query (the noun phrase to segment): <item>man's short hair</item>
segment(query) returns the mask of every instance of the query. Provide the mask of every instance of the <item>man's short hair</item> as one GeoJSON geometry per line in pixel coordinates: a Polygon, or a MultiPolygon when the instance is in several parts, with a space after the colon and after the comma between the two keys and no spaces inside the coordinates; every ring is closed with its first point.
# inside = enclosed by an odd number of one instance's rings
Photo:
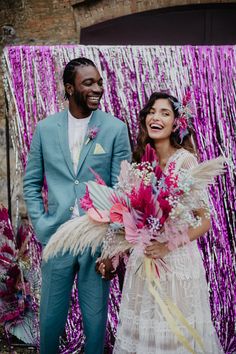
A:
{"type": "MultiPolygon", "coordinates": [[[[76,73],[76,69],[77,67],[88,66],[92,66],[96,68],[96,66],[93,61],[89,59],[84,57],[80,57],[72,60],[66,65],[63,74],[63,80],[64,86],[68,83],[74,85],[74,82],[76,73]]],[[[65,90],[65,99],[68,99],[69,97],[68,93],[65,90]]]]}

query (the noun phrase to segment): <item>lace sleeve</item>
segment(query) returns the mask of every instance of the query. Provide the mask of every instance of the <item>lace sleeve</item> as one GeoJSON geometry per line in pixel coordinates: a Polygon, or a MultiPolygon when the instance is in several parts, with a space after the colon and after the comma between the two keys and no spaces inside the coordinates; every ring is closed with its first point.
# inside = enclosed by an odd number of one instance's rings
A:
{"type": "MultiPolygon", "coordinates": [[[[198,190],[191,193],[190,194],[189,198],[191,199],[191,207],[192,211],[194,211],[198,209],[203,209],[205,210],[205,214],[208,218],[210,215],[210,206],[207,189],[202,189],[204,190],[198,190]]],[[[181,162],[180,168],[183,172],[183,170],[188,170],[198,165],[198,161],[195,155],[192,154],[188,152],[186,152],[181,162]]]]}
{"type": "Polygon", "coordinates": [[[196,156],[192,154],[187,152],[187,154],[186,152],[180,162],[181,163],[180,168],[183,169],[187,170],[192,168],[198,165],[198,162],[196,156]]]}

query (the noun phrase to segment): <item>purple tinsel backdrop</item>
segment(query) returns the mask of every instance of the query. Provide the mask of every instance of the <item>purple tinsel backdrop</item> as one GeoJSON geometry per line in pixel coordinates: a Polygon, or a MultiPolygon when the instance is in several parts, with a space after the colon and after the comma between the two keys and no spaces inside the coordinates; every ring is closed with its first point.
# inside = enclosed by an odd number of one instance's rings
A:
{"type": "MultiPolygon", "coordinates": [[[[86,56],[95,62],[104,79],[105,93],[101,104],[101,108],[112,113],[119,118],[127,122],[133,143],[135,143],[138,127],[138,113],[152,91],[169,89],[171,93],[181,99],[187,88],[191,89],[197,114],[194,121],[201,160],[213,158],[221,154],[228,158],[227,172],[223,177],[217,178],[215,186],[210,188],[210,197],[212,205],[212,230],[208,236],[202,237],[199,242],[208,281],[212,319],[225,352],[229,354],[236,352],[235,318],[235,203],[236,199],[235,184],[236,143],[235,139],[236,125],[236,47],[232,46],[215,47],[169,46],[154,46],[146,47],[126,46],[118,47],[96,46],[89,47],[83,46],[14,46],[5,48],[3,54],[4,87],[9,107],[11,135],[15,150],[19,159],[16,164],[16,172],[24,169],[34,129],[37,121],[65,107],[62,71],[67,61],[80,56],[86,56]]],[[[69,315],[66,329],[67,337],[61,348],[62,353],[78,352],[82,345],[83,340],[81,322],[76,293],[74,288],[72,299],[72,310],[69,315]]],[[[120,296],[117,279],[113,283],[110,298],[107,342],[111,349],[112,336],[117,325],[120,296]]]]}

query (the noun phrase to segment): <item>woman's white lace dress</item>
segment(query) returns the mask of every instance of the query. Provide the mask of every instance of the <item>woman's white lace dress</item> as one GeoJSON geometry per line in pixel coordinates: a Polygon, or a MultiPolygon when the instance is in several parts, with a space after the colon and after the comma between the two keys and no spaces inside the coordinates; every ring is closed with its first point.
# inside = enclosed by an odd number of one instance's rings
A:
{"type": "MultiPolygon", "coordinates": [[[[143,254],[138,249],[134,249],[129,259],[127,267],[120,310],[120,319],[117,332],[117,337],[113,353],[114,354],[182,354],[189,353],[177,339],[177,338],[170,329],[158,305],[155,301],[153,296],[149,291],[146,277],[137,274],[137,270],[142,262],[143,258],[143,254]]],[[[175,249],[164,258],[170,269],[168,272],[161,270],[160,279],[160,283],[164,292],[178,307],[182,312],[187,320],[198,332],[204,344],[205,353],[212,354],[223,353],[215,332],[211,319],[207,285],[205,277],[205,272],[196,241],[192,241],[189,245],[175,249]]],[[[176,152],[168,162],[175,161],[176,165],[176,169],[183,168],[187,169],[193,167],[197,163],[195,157],[184,149],[181,149],[176,152]]],[[[180,326],[181,331],[187,339],[196,353],[204,353],[185,328],[180,326]]],[[[192,198],[198,198],[196,195],[192,198]]]]}

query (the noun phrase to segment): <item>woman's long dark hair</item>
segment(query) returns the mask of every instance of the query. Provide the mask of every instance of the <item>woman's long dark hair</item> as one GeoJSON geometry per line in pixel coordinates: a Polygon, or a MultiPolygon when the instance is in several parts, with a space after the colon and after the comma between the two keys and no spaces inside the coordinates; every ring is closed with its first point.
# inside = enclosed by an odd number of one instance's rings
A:
{"type": "MultiPolygon", "coordinates": [[[[148,114],[153,106],[156,100],[161,99],[168,99],[169,103],[170,103],[174,113],[175,118],[179,117],[179,113],[178,110],[174,104],[174,102],[178,103],[178,100],[173,96],[163,92],[154,92],[150,97],[144,108],[140,111],[139,116],[139,133],[137,139],[137,144],[134,150],[133,157],[134,162],[140,162],[145,150],[146,145],[149,144],[154,148],[154,141],[148,135],[146,124],[146,118],[148,114]]],[[[190,152],[195,153],[195,149],[194,145],[196,140],[195,135],[192,129],[188,127],[189,134],[185,136],[181,142],[178,131],[171,133],[170,138],[171,145],[177,149],[184,148],[190,152]],[[193,145],[192,138],[194,142],[193,145]]]]}

